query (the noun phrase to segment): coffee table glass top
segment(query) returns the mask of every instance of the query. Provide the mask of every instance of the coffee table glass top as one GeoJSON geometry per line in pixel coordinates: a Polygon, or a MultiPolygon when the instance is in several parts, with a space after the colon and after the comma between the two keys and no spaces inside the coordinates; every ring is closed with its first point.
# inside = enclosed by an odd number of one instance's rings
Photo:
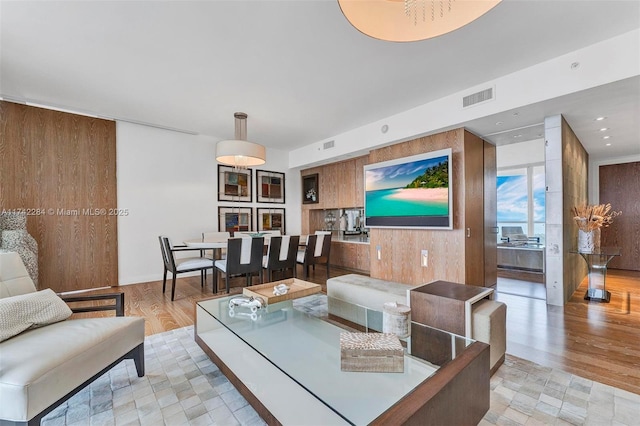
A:
{"type": "MultiPolygon", "coordinates": [[[[345,326],[324,320],[296,309],[290,301],[258,310],[254,313],[243,307],[229,308],[229,300],[237,296],[230,296],[198,302],[198,305],[220,323],[331,409],[352,424],[368,424],[437,371],[439,367],[471,344],[472,340],[414,323],[411,331],[422,341],[429,340],[435,345],[445,346],[449,356],[432,363],[405,353],[403,373],[342,372],[340,365],[340,333],[345,331],[345,326]],[[434,332],[438,337],[433,340],[434,332]]],[[[366,309],[362,306],[352,305],[362,318],[381,318],[382,313],[366,309]]]]}

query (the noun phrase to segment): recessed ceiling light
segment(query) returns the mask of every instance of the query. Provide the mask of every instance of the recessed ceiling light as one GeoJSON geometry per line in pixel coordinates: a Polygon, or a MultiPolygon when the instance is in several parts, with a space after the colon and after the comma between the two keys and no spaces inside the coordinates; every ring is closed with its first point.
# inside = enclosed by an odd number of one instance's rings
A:
{"type": "Polygon", "coordinates": [[[572,68],[570,69],[576,69],[580,67],[580,63],[578,62],[573,62],[570,67],[572,68]]]}
{"type": "Polygon", "coordinates": [[[511,115],[516,116],[520,115],[519,114],[519,112],[515,112],[511,115]]]}
{"type": "Polygon", "coordinates": [[[600,117],[595,118],[595,121],[601,121],[607,118],[603,116],[602,116],[600,117]]]}
{"type": "Polygon", "coordinates": [[[503,124],[503,122],[501,121],[499,121],[494,124],[498,126],[503,124]]]}
{"type": "Polygon", "coordinates": [[[609,143],[606,143],[606,146],[610,146],[613,144],[609,143]]]}
{"type": "Polygon", "coordinates": [[[606,128],[601,128],[598,130],[602,132],[603,131],[609,130],[609,129],[605,127],[606,128]]]}
{"type": "Polygon", "coordinates": [[[522,134],[516,134],[518,135],[514,135],[513,138],[518,138],[522,137],[522,134]]]}
{"type": "Polygon", "coordinates": [[[605,140],[610,138],[610,136],[604,136],[603,139],[605,139],[605,140]]]}

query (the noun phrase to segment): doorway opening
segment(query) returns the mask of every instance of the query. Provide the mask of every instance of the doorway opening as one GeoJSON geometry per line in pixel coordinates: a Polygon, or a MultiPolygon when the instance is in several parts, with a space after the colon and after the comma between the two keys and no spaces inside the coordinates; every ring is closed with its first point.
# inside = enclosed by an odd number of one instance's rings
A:
{"type": "Polygon", "coordinates": [[[545,273],[545,186],[544,139],[529,141],[497,147],[497,264],[498,272],[496,292],[546,300],[545,273]]]}

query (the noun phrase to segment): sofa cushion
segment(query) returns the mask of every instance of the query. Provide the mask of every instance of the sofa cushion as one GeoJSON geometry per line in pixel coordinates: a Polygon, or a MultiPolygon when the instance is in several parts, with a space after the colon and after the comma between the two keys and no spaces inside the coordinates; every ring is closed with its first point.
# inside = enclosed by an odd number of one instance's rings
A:
{"type": "Polygon", "coordinates": [[[40,327],[65,320],[71,316],[72,312],[65,302],[50,289],[46,289],[41,291],[0,299],[0,342],[10,338],[19,334],[26,330],[40,327]]]}
{"type": "Polygon", "coordinates": [[[2,401],[0,405],[0,419],[16,421],[24,421],[32,418],[65,395],[144,342],[144,319],[139,317],[110,317],[71,320],[60,322],[25,332],[0,344],[0,393],[2,401]]]}
{"type": "Polygon", "coordinates": [[[18,253],[7,251],[0,249],[0,298],[15,296],[27,293],[35,292],[36,288],[18,253]]]}

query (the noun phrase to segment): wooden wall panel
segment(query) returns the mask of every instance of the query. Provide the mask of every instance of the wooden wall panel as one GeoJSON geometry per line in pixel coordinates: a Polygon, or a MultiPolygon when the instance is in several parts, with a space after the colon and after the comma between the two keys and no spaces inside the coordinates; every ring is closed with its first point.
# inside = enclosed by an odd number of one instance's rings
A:
{"type": "Polygon", "coordinates": [[[484,185],[483,181],[484,171],[484,140],[470,133],[465,132],[464,143],[464,168],[465,198],[464,203],[465,259],[476,259],[481,261],[471,261],[465,262],[465,283],[483,287],[485,282],[484,269],[484,196],[484,185]]]}
{"type": "Polygon", "coordinates": [[[464,144],[465,132],[462,128],[370,151],[369,164],[452,147],[452,178],[454,229],[448,230],[370,229],[371,254],[370,273],[372,277],[410,284],[428,283],[437,279],[465,283],[465,241],[464,200],[465,196],[464,173],[464,144]],[[420,253],[423,248],[429,250],[429,265],[426,269],[420,266],[420,253]],[[377,245],[381,246],[381,260],[376,260],[375,251],[377,245]]]}
{"type": "MultiPolygon", "coordinates": [[[[302,176],[315,173],[320,174],[320,204],[302,204],[302,233],[308,233],[323,228],[324,209],[364,206],[364,165],[450,148],[452,153],[453,230],[370,229],[370,245],[365,249],[350,250],[338,248],[332,252],[332,262],[361,270],[369,270],[372,277],[410,284],[419,284],[433,281],[438,279],[481,286],[494,285],[498,277],[490,278],[485,277],[484,258],[485,241],[484,160],[485,141],[461,128],[451,131],[424,137],[374,150],[367,156],[301,171],[302,176]],[[424,248],[429,251],[429,267],[421,267],[421,252],[424,248]],[[337,261],[336,255],[356,258],[337,261]],[[378,245],[381,251],[381,260],[376,257],[378,245]],[[471,237],[467,239],[466,228],[471,228],[471,237]]],[[[487,163],[487,167],[493,167],[488,176],[493,176],[492,186],[495,192],[495,147],[493,147],[493,160],[487,163]]],[[[493,206],[493,218],[492,225],[495,224],[495,206],[493,206]]],[[[495,263],[492,267],[495,272],[495,263]]]]}
{"type": "Polygon", "coordinates": [[[112,214],[117,207],[116,186],[116,145],[115,122],[54,111],[6,102],[0,102],[0,121],[2,131],[0,135],[0,209],[41,209],[41,213],[30,215],[27,224],[29,233],[37,240],[39,248],[39,288],[50,288],[57,292],[118,285],[117,244],[117,216],[112,214]]]}
{"type": "Polygon", "coordinates": [[[356,160],[350,160],[335,164],[337,167],[337,175],[336,175],[339,187],[338,200],[338,205],[335,207],[361,207],[354,204],[356,199],[356,160]]]}
{"type": "Polygon", "coordinates": [[[599,166],[599,202],[603,204],[610,203],[614,211],[622,211],[622,215],[615,218],[613,224],[609,227],[602,229],[602,238],[601,243],[603,247],[621,247],[622,256],[614,258],[610,263],[610,268],[640,271],[640,161],[621,164],[599,166]]]}
{"type": "Polygon", "coordinates": [[[483,191],[484,207],[484,274],[485,278],[484,287],[491,287],[497,285],[497,233],[495,229],[497,226],[497,201],[496,172],[497,168],[496,151],[496,146],[488,142],[484,142],[484,187],[483,191]]]}
{"type": "Polygon", "coordinates": [[[588,154],[571,128],[563,117],[562,122],[562,162],[563,192],[563,244],[565,255],[563,261],[563,278],[564,298],[565,302],[569,300],[587,273],[587,267],[580,255],[567,252],[577,249],[577,241],[578,229],[571,212],[572,207],[587,204],[588,200],[588,154]]]}

